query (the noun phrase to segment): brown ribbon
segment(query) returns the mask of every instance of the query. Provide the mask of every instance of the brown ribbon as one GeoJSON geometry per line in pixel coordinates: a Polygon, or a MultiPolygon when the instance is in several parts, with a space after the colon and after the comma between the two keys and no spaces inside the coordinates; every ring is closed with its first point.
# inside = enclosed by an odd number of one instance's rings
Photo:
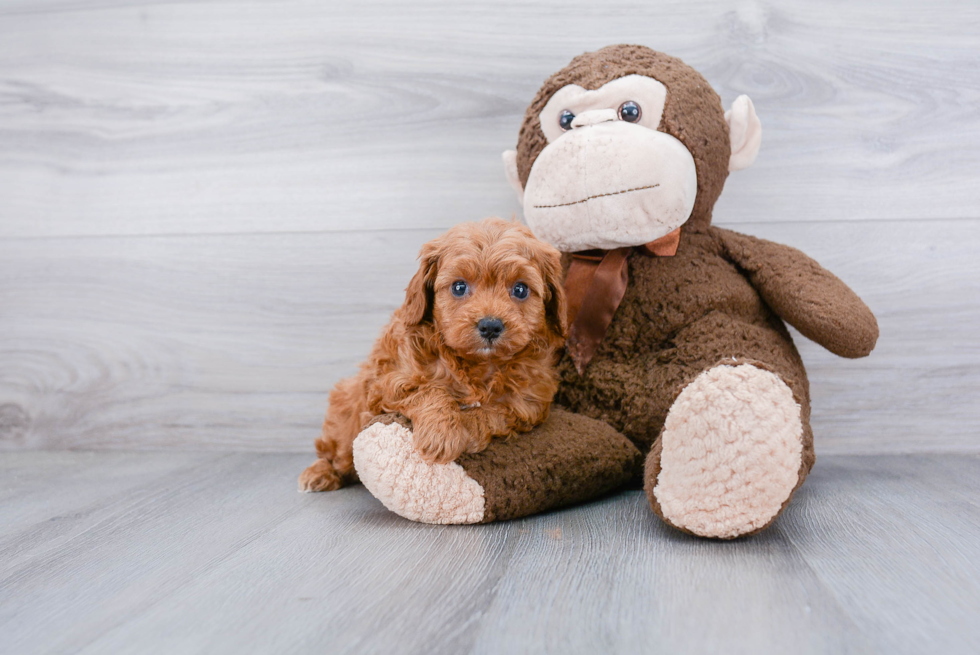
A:
{"type": "MultiPolygon", "coordinates": [[[[626,291],[628,284],[628,258],[633,247],[624,247],[609,251],[595,250],[574,253],[564,283],[567,299],[569,331],[566,348],[574,363],[578,372],[582,374],[598,348],[626,291]]],[[[680,232],[679,228],[672,233],[636,248],[643,254],[649,256],[674,256],[679,243],[680,232]]]]}
{"type": "Polygon", "coordinates": [[[675,256],[680,240],[680,227],[670,233],[651,242],[639,246],[639,248],[646,256],[675,256]]]}

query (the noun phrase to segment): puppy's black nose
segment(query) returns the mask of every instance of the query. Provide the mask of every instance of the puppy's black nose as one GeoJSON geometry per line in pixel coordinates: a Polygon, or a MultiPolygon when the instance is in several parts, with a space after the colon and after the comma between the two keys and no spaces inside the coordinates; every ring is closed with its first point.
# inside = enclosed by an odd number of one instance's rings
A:
{"type": "Polygon", "coordinates": [[[504,329],[504,324],[500,319],[493,317],[483,317],[477,324],[478,331],[482,338],[490,342],[494,341],[500,336],[504,329]]]}

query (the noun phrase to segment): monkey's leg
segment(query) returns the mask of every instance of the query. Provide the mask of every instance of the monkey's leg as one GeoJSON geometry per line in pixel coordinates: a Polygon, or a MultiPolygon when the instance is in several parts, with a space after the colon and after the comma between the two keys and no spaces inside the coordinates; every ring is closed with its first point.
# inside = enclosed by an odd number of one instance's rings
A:
{"type": "Polygon", "coordinates": [[[637,476],[642,466],[642,455],[630,441],[603,422],[553,408],[548,419],[534,430],[504,439],[494,439],[486,450],[476,454],[467,454],[448,464],[431,464],[423,460],[413,445],[411,428],[406,419],[389,415],[368,426],[354,441],[354,463],[361,481],[388,509],[410,520],[438,524],[470,524],[512,519],[587,500],[622,486],[637,476]]]}
{"type": "MultiPolygon", "coordinates": [[[[711,350],[714,361],[705,366],[703,359],[669,405],[662,430],[646,460],[644,485],[654,511],[672,526],[702,537],[733,538],[758,532],[770,525],[788,504],[794,491],[801,485],[813,464],[812,435],[809,424],[809,404],[805,372],[785,331],[762,325],[748,325],[724,318],[725,326],[712,325],[711,334],[727,336],[728,342],[716,336],[711,350]],[[719,351],[727,348],[733,355],[718,358],[719,351]]],[[[676,343],[683,362],[691,364],[695,362],[683,356],[686,340],[695,334],[681,334],[676,343]]],[[[695,337],[703,349],[702,334],[695,337]]]]}
{"type": "Polygon", "coordinates": [[[664,428],[647,459],[644,486],[654,511],[671,525],[698,536],[722,538],[732,538],[758,532],[771,524],[787,505],[793,493],[803,482],[812,464],[812,438],[791,390],[778,374],[750,363],[719,364],[704,372],[683,389],[668,414],[664,428]]]}

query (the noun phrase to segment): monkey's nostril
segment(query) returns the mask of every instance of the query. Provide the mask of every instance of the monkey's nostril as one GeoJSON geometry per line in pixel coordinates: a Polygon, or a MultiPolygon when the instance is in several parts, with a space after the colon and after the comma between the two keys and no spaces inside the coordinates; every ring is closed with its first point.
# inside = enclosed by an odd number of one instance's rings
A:
{"type": "Polygon", "coordinates": [[[486,340],[491,342],[497,339],[504,330],[504,323],[499,318],[491,317],[483,317],[477,324],[477,329],[481,337],[486,340]]]}

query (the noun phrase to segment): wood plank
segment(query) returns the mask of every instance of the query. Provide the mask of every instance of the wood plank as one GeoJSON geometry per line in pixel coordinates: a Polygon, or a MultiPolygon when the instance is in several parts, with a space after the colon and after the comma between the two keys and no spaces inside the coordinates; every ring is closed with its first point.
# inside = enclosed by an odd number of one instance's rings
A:
{"type": "MultiPolygon", "coordinates": [[[[980,634],[974,618],[980,610],[980,456],[825,456],[778,524],[757,537],[730,542],[703,541],[671,530],[654,517],[642,492],[624,492],[592,503],[523,520],[485,526],[428,526],[404,521],[387,511],[360,486],[328,494],[296,494],[292,482],[306,460],[296,455],[249,454],[224,457],[147,484],[140,499],[128,507],[106,502],[97,521],[51,551],[38,539],[39,553],[0,579],[0,635],[10,652],[322,652],[489,653],[504,652],[621,653],[642,651],[700,653],[972,652],[980,634]]],[[[98,465],[83,453],[28,453],[17,456],[50,470],[49,457],[62,465],[75,456],[78,469],[98,465]]],[[[173,455],[146,452],[118,466],[144,468],[173,455]]],[[[99,484],[94,476],[81,476],[79,490],[99,484]]],[[[9,528],[0,522],[0,539],[9,538],[9,528]]],[[[31,483],[20,476],[13,488],[31,483]]]]}
{"type": "Polygon", "coordinates": [[[474,653],[532,652],[528,645],[551,644],[549,652],[697,652],[701,653],[844,652],[872,642],[846,614],[785,537],[777,529],[756,539],[725,543],[699,540],[673,531],[654,517],[642,492],[631,492],[608,499],[574,517],[558,512],[530,521],[507,575],[483,616],[474,653]]]}
{"type": "Polygon", "coordinates": [[[980,216],[980,128],[975,109],[980,103],[980,71],[975,62],[980,5],[952,0],[926,5],[911,0],[835,3],[832,9],[802,0],[732,4],[721,0],[617,3],[615,11],[585,0],[478,5],[455,2],[276,3],[42,2],[14,0],[0,8],[0,237],[313,231],[415,227],[441,228],[489,213],[508,215],[519,209],[502,176],[499,153],[515,143],[521,115],[541,81],[582,51],[617,42],[640,42],[680,56],[703,72],[728,104],[740,93],[752,95],[766,128],[763,149],[756,166],[732,178],[716,214],[720,222],[819,220],[937,219],[980,216]]]}
{"type": "Polygon", "coordinates": [[[132,506],[143,498],[146,488],[158,485],[162,479],[174,480],[187,469],[205,465],[216,460],[221,455],[171,452],[151,457],[135,453],[57,452],[41,454],[24,453],[6,453],[0,460],[0,545],[0,576],[7,574],[28,558],[60,547],[103,519],[107,509],[118,512],[120,506],[132,506]]]}
{"type": "MultiPolygon", "coordinates": [[[[327,234],[19,240],[0,241],[0,396],[0,449],[50,448],[226,449],[309,452],[325,407],[326,393],[336,380],[353,372],[395,307],[414,268],[417,249],[435,230],[327,234]]],[[[828,453],[979,449],[980,409],[973,400],[980,381],[980,353],[974,327],[980,322],[980,261],[975,257],[980,221],[943,221],[925,235],[917,222],[745,224],[738,229],[802,248],[854,287],[878,315],[882,335],[875,353],[865,360],[845,361],[799,337],[798,341],[810,371],[818,452],[828,453]]]]}
{"type": "MultiPolygon", "coordinates": [[[[216,460],[211,455],[201,455],[198,466],[150,481],[135,493],[129,503],[115,498],[93,513],[91,523],[53,548],[48,547],[51,535],[37,529],[27,534],[36,538],[34,557],[24,557],[0,578],[0,633],[9,652],[72,652],[167,596],[301,507],[310,499],[295,492],[295,477],[304,460],[302,456],[266,456],[227,455],[216,460]]],[[[143,456],[150,461],[170,456],[153,454],[143,456]]]]}
{"type": "Polygon", "coordinates": [[[184,652],[202,643],[228,651],[251,646],[265,651],[312,652],[328,644],[331,652],[383,652],[396,643],[398,652],[463,653],[542,652],[595,653],[635,652],[652,644],[666,652],[696,643],[701,653],[729,643],[728,652],[782,652],[805,634],[816,652],[840,652],[840,647],[865,641],[783,537],[733,546],[677,538],[654,519],[641,494],[629,492],[579,509],[516,522],[476,528],[434,527],[391,522],[374,515],[337,535],[309,543],[309,517],[298,515],[185,589],[91,645],[91,652],[112,652],[133,643],[151,642],[156,652],[184,652]],[[200,626],[201,633],[177,632],[170,628],[208,611],[208,607],[227,607],[230,621],[200,626]],[[717,618],[709,629],[702,624],[705,614],[717,618]],[[277,625],[272,635],[258,626],[277,625]],[[277,558],[263,554],[275,548],[277,558]]]}
{"type": "Polygon", "coordinates": [[[418,245],[436,232],[408,234],[266,235],[255,237],[193,237],[0,242],[0,303],[11,310],[0,316],[0,403],[5,417],[2,443],[5,448],[29,447],[258,449],[309,451],[326,406],[326,392],[340,376],[352,373],[396,305],[414,269],[418,245]]]}
{"type": "Polygon", "coordinates": [[[779,526],[849,617],[869,633],[881,636],[877,652],[929,652],[937,648],[937,638],[942,640],[941,652],[974,653],[980,640],[980,628],[975,619],[980,609],[980,487],[976,482],[980,457],[921,456],[888,458],[877,457],[837,458],[817,465],[813,480],[808,480],[796,509],[802,520],[785,522],[779,526]]]}

